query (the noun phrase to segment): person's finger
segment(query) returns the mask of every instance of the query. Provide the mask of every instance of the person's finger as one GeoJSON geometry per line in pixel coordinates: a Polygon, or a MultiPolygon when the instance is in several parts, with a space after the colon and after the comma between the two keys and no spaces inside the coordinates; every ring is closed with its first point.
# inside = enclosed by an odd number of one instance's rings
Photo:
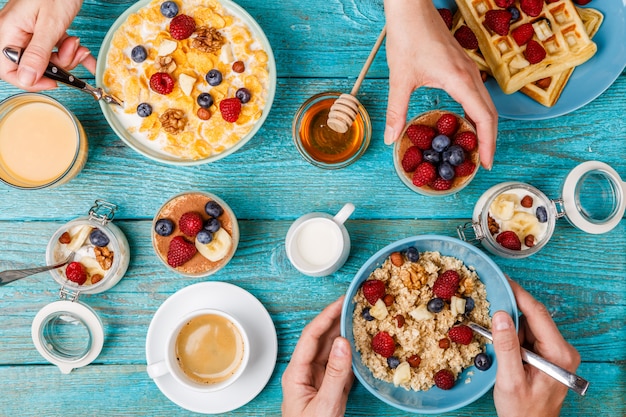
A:
{"type": "Polygon", "coordinates": [[[386,117],[386,124],[384,134],[384,143],[390,145],[398,139],[402,132],[405,126],[409,100],[413,89],[408,84],[408,80],[398,78],[391,74],[389,81],[389,90],[386,117]]]}
{"type": "Polygon", "coordinates": [[[351,349],[348,341],[342,337],[337,337],[333,343],[326,369],[325,375],[319,390],[317,398],[323,406],[322,408],[329,411],[329,415],[343,415],[348,396],[354,377],[351,367],[351,349]]]}
{"type": "Polygon", "coordinates": [[[73,36],[68,36],[66,33],[57,43],[57,52],[52,54],[51,61],[55,64],[64,69],[71,69],[71,64],[75,59],[77,51],[80,45],[80,38],[73,36]]]}
{"type": "Polygon", "coordinates": [[[499,311],[494,314],[492,321],[492,328],[493,344],[498,363],[496,374],[496,383],[500,389],[510,392],[514,392],[516,388],[523,386],[525,379],[525,373],[521,358],[520,347],[514,323],[509,314],[503,311],[499,311]]]}

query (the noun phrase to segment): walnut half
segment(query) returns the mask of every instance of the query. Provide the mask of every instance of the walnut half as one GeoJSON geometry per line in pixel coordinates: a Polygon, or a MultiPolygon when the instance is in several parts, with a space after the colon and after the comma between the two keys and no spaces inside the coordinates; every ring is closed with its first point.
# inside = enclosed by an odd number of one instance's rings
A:
{"type": "Polygon", "coordinates": [[[163,128],[167,133],[174,134],[180,133],[184,128],[186,124],[185,114],[183,110],[178,109],[170,108],[163,113],[159,118],[160,121],[163,128]]]}
{"type": "Polygon", "coordinates": [[[177,66],[173,58],[169,55],[165,56],[159,56],[155,61],[155,66],[158,72],[165,72],[171,74],[175,70],[177,66]]]}
{"type": "Polygon", "coordinates": [[[204,52],[213,53],[217,52],[221,48],[223,44],[223,38],[221,34],[215,28],[204,26],[196,29],[196,36],[192,41],[191,46],[204,52]]]}

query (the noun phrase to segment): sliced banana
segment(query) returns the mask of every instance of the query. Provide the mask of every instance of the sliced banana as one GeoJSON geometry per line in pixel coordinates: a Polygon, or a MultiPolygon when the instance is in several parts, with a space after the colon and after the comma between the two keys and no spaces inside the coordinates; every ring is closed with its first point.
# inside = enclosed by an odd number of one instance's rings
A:
{"type": "Polygon", "coordinates": [[[382,299],[378,299],[374,306],[370,309],[370,315],[375,318],[379,320],[383,320],[387,317],[388,313],[387,307],[382,299]]]}
{"type": "Polygon", "coordinates": [[[75,252],[83,245],[91,231],[92,227],[88,225],[81,225],[77,232],[71,235],[71,241],[66,248],[66,249],[70,251],[75,252]]]}
{"type": "Polygon", "coordinates": [[[408,362],[401,362],[395,370],[393,378],[393,382],[396,387],[400,385],[406,384],[410,381],[411,377],[410,366],[408,362]]]}
{"type": "Polygon", "coordinates": [[[503,230],[509,230],[514,232],[523,243],[526,236],[531,235],[537,237],[540,232],[540,228],[538,220],[535,215],[525,212],[518,211],[512,216],[510,220],[503,222],[503,230]]]}
{"type": "Polygon", "coordinates": [[[409,312],[409,314],[414,320],[418,321],[422,321],[432,319],[435,315],[429,311],[428,312],[427,305],[425,304],[421,304],[416,308],[409,312]]]}
{"type": "Polygon", "coordinates": [[[102,269],[102,268],[97,260],[88,256],[83,256],[79,261],[83,266],[88,274],[91,275],[99,274],[103,276],[107,273],[102,269]]]}
{"type": "Polygon", "coordinates": [[[200,243],[196,237],[195,246],[200,254],[212,262],[216,262],[227,256],[232,246],[232,239],[228,232],[224,229],[220,227],[213,235],[212,241],[206,244],[200,243]]]}
{"type": "Polygon", "coordinates": [[[502,221],[511,219],[515,213],[515,208],[519,203],[519,199],[518,195],[505,193],[498,196],[492,203],[489,209],[493,216],[502,221]]]}

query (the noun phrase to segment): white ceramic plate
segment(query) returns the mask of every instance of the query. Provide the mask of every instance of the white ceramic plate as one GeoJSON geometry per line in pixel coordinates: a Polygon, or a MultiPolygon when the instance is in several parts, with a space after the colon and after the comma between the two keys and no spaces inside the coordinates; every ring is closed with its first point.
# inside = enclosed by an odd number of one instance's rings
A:
{"type": "Polygon", "coordinates": [[[223,413],[234,410],[248,403],[258,395],[270,379],[276,363],[278,346],[276,331],[271,317],[261,302],[248,292],[234,285],[221,282],[201,282],[184,288],[172,295],[159,307],[149,326],[146,342],[146,357],[148,365],[164,359],[164,347],[169,330],[175,327],[178,320],[192,311],[202,308],[212,308],[224,311],[237,317],[248,334],[251,352],[249,363],[243,375],[229,386],[217,392],[201,393],[182,386],[169,373],[153,380],[166,397],[181,407],[194,412],[208,414],[223,413]]]}

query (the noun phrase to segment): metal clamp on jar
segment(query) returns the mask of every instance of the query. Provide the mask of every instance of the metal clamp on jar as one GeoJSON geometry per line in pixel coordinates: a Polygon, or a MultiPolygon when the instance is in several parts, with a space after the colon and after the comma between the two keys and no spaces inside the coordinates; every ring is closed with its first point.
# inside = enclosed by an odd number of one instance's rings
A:
{"type": "Polygon", "coordinates": [[[536,253],[547,244],[553,234],[556,222],[559,218],[564,217],[575,227],[587,233],[596,234],[606,233],[616,227],[622,218],[626,209],[626,184],[615,170],[605,163],[597,161],[589,161],[576,166],[568,175],[563,183],[561,197],[551,200],[542,192],[531,185],[519,182],[507,182],[495,185],[486,191],[479,199],[474,209],[472,221],[456,227],[460,239],[470,242],[479,241],[490,253],[507,258],[524,258],[536,253]],[[472,230],[475,238],[468,238],[467,230],[472,230]]]}

